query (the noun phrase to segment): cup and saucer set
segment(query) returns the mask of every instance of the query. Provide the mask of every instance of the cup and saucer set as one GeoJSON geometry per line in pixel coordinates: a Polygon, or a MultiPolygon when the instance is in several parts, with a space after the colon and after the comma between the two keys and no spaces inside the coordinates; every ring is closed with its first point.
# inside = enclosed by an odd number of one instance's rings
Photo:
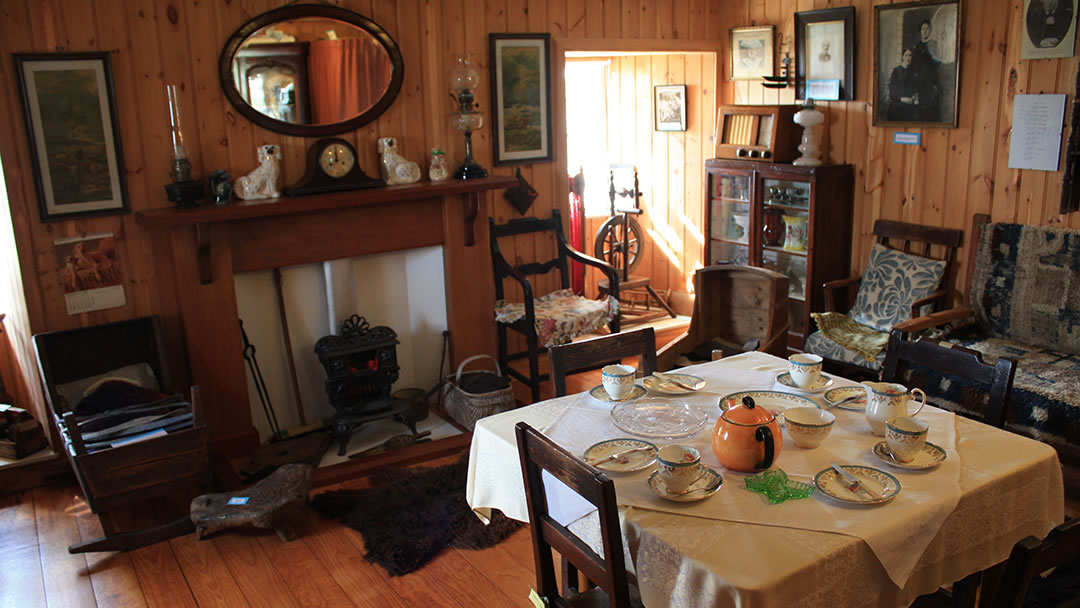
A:
{"type": "Polygon", "coordinates": [[[721,474],[701,462],[698,450],[690,446],[678,445],[657,446],[651,442],[632,438],[618,438],[597,443],[587,449],[582,456],[590,465],[606,472],[623,473],[639,471],[656,464],[656,470],[647,478],[647,485],[654,494],[662,498],[678,502],[694,502],[710,497],[719,490],[723,482],[721,474]]]}

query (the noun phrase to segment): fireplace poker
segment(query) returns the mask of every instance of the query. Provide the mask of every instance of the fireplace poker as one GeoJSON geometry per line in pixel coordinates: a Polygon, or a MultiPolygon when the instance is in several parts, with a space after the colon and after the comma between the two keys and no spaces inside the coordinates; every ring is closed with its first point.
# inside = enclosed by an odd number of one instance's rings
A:
{"type": "Polygon", "coordinates": [[[242,319],[239,322],[243,345],[243,356],[252,375],[258,397],[261,403],[274,440],[282,439],[282,433],[277,422],[266,386],[257,362],[255,346],[251,344],[244,329],[242,319]]]}
{"type": "Polygon", "coordinates": [[[282,280],[280,268],[273,268],[273,276],[278,300],[279,314],[286,350],[287,361],[290,373],[299,422],[302,427],[307,425],[301,396],[288,326],[283,290],[282,280]]]}

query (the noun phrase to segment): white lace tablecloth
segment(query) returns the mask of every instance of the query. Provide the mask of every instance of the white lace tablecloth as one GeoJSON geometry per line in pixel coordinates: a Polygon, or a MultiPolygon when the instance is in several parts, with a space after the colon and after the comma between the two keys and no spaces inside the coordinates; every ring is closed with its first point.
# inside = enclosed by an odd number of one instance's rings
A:
{"type": "MultiPolygon", "coordinates": [[[[904,606],[919,595],[1005,559],[1014,542],[1028,535],[1042,536],[1064,516],[1061,472],[1054,451],[1044,444],[941,411],[923,410],[932,427],[930,440],[946,449],[950,457],[935,470],[910,472],[886,466],[868,451],[880,438],[871,436],[861,413],[835,409],[837,426],[824,445],[814,450],[796,449],[787,437],[777,464],[795,477],[809,477],[832,461],[880,467],[898,477],[904,489],[892,503],[874,507],[855,507],[834,503],[822,495],[774,506],[744,488],[743,475],[723,470],[725,484],[717,494],[699,503],[677,504],[654,497],[645,486],[646,473],[615,476],[629,559],[647,606],[867,606],[904,606]]],[[[546,432],[575,453],[604,438],[627,435],[610,424],[609,406],[575,394],[480,420],[473,435],[467,499],[480,516],[496,507],[514,519],[528,520],[513,427],[520,419],[546,432]]],[[[685,370],[708,380],[708,387],[688,401],[710,407],[708,425],[698,437],[676,441],[698,445],[707,464],[718,466],[708,444],[718,397],[731,391],[772,389],[776,373],[787,368],[784,360],[759,353],[749,353],[685,370]]],[[[598,542],[594,513],[570,526],[594,547],[598,542]]]]}

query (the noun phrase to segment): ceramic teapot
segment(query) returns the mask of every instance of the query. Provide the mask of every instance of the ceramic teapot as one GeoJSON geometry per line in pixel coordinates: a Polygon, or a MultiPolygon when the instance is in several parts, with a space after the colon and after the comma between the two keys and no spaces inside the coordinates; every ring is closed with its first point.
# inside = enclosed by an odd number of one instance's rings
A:
{"type": "Polygon", "coordinates": [[[865,416],[874,435],[885,436],[886,421],[892,418],[909,415],[914,416],[918,414],[926,402],[926,395],[920,388],[914,388],[909,391],[904,385],[893,383],[864,381],[867,398],[865,416]],[[912,414],[908,412],[907,403],[910,395],[922,395],[918,406],[912,414]]]}
{"type": "Polygon", "coordinates": [[[751,397],[745,395],[740,404],[730,404],[720,403],[721,414],[714,428],[712,439],[713,450],[721,465],[730,470],[745,472],[758,472],[771,468],[779,455],[783,442],[779,423],[774,413],[768,409],[757,405],[751,397]]]}

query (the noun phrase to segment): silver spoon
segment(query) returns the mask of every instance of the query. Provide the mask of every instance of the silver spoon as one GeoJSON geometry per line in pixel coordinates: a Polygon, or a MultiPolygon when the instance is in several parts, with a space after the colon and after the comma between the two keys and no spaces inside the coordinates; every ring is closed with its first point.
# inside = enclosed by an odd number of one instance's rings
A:
{"type": "Polygon", "coordinates": [[[716,481],[709,485],[696,488],[689,488],[677,494],[670,494],[670,496],[680,496],[699,491],[711,492],[718,488],[722,483],[722,478],[718,477],[716,481]]]}

